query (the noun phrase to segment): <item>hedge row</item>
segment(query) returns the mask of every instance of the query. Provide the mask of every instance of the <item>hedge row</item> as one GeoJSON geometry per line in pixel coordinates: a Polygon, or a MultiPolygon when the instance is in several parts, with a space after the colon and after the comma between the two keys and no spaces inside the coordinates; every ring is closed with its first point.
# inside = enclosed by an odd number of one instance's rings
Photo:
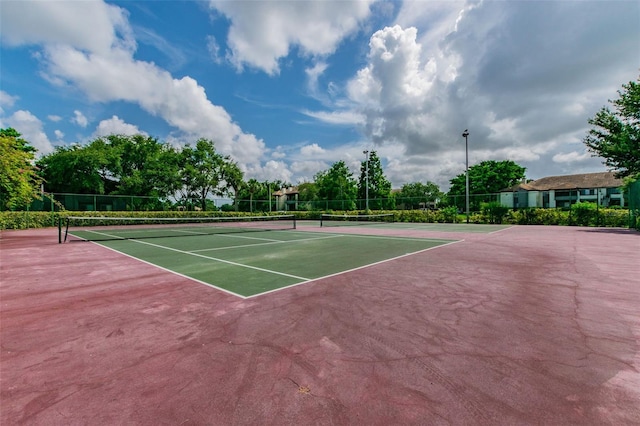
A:
{"type": "MultiPolygon", "coordinates": [[[[482,212],[470,215],[470,222],[479,224],[496,223],[528,225],[559,225],[582,226],[619,227],[629,227],[629,211],[621,209],[574,209],[568,211],[549,209],[532,208],[528,209],[499,211],[495,209],[486,209],[482,212]]],[[[39,228],[57,226],[58,217],[73,216],[141,217],[161,218],[168,217],[176,218],[183,217],[237,217],[276,214],[280,213],[221,212],[217,211],[205,212],[185,212],[171,211],[149,212],[85,212],[0,212],[0,229],[18,229],[39,228]]],[[[439,210],[403,210],[383,211],[375,213],[393,213],[395,221],[401,222],[424,223],[460,223],[466,221],[466,216],[458,214],[454,208],[447,208],[439,210]]],[[[322,212],[314,211],[305,211],[301,212],[292,212],[300,220],[319,220],[322,212]]],[[[334,211],[329,213],[357,215],[362,212],[340,212],[334,211]]]]}

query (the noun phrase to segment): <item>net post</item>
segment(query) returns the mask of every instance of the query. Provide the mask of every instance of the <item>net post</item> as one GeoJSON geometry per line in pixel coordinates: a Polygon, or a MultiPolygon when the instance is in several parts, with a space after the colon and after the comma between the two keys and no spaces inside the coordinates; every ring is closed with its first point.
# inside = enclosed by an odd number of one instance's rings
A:
{"type": "Polygon", "coordinates": [[[68,216],[66,219],[65,227],[64,238],[64,242],[66,242],[68,234],[68,231],[70,219],[68,216]]]}
{"type": "Polygon", "coordinates": [[[293,215],[293,229],[297,229],[296,217],[297,216],[293,215]]]}

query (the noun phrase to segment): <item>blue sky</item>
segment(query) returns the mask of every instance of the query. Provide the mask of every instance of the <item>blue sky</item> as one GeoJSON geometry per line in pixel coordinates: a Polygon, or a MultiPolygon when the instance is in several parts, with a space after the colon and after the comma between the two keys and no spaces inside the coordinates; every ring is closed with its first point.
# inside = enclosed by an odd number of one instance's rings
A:
{"type": "Polygon", "coordinates": [[[219,152],[233,156],[249,178],[303,183],[341,159],[356,173],[364,157],[363,150],[376,150],[394,187],[411,182],[434,181],[446,190],[450,179],[465,171],[464,130],[468,127],[470,166],[485,160],[513,160],[527,168],[527,178],[605,170],[601,160],[586,152],[582,141],[589,127],[587,121],[628,81],[637,80],[640,70],[640,1],[254,1],[58,1],[0,0],[0,127],[14,127],[43,154],[51,153],[55,146],[89,142],[103,135],[143,133],[178,146],[203,138],[213,139],[219,152]]]}

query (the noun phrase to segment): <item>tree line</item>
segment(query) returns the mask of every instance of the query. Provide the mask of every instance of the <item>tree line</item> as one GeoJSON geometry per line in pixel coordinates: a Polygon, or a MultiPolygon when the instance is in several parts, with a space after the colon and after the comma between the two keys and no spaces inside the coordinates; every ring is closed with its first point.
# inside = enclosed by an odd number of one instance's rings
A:
{"type": "MultiPolygon", "coordinates": [[[[131,195],[156,199],[174,199],[176,204],[207,210],[215,209],[210,200],[215,197],[230,198],[234,202],[226,208],[242,211],[271,211],[272,193],[291,187],[290,183],[278,180],[272,181],[244,180],[244,174],[236,162],[216,151],[214,142],[203,138],[179,148],[145,135],[114,135],[98,138],[85,145],[60,146],[35,162],[35,167],[29,166],[35,151],[14,129],[1,129],[4,143],[15,142],[15,161],[21,160],[21,170],[28,170],[24,180],[21,195],[5,201],[5,209],[12,209],[27,204],[37,193],[36,185],[41,185],[44,192],[53,193],[113,195],[131,195]]],[[[434,182],[416,182],[405,184],[399,191],[392,191],[391,182],[387,179],[376,151],[371,151],[360,167],[360,174],[357,179],[344,161],[337,161],[329,169],[316,173],[313,182],[298,184],[297,203],[303,205],[323,200],[326,210],[393,209],[400,206],[406,209],[432,207],[446,199],[444,194],[434,182]]],[[[511,161],[487,161],[470,168],[471,194],[494,192],[520,181],[524,176],[525,169],[511,161]]],[[[452,179],[449,195],[465,194],[464,173],[452,179]]]]}
{"type": "MultiPolygon", "coordinates": [[[[145,135],[114,135],[98,138],[85,145],[58,146],[54,152],[35,161],[36,149],[13,128],[0,129],[0,210],[18,210],[26,208],[41,192],[62,193],[147,196],[162,199],[174,199],[177,204],[197,203],[201,210],[211,209],[211,197],[231,198],[233,202],[229,208],[242,211],[271,210],[272,193],[292,186],[289,182],[246,180],[236,161],[217,152],[213,141],[203,139],[179,148],[145,135]]],[[[423,208],[438,202],[446,206],[446,198],[456,200],[456,196],[465,196],[466,180],[464,172],[451,179],[449,192],[445,195],[436,184],[428,181],[408,183],[393,192],[376,151],[371,151],[366,160],[362,161],[358,178],[354,176],[344,161],[338,161],[329,168],[316,174],[313,181],[297,185],[299,202],[326,201],[325,208],[340,210],[364,209],[423,208]],[[369,205],[363,206],[361,201],[366,199],[369,205]]],[[[588,121],[592,128],[584,139],[587,150],[604,159],[604,163],[621,177],[636,179],[640,176],[640,80],[623,85],[617,100],[609,101],[613,108],[604,107],[588,121]]],[[[510,160],[502,161],[485,161],[469,168],[470,194],[491,194],[521,182],[525,177],[525,168],[510,160]]],[[[457,208],[464,202],[458,197],[457,208]]]]}

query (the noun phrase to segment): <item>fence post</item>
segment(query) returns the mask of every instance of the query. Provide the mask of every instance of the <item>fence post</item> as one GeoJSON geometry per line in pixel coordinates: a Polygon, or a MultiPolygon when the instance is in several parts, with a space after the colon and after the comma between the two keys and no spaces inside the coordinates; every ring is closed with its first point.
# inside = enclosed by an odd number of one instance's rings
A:
{"type": "Polygon", "coordinates": [[[600,221],[599,205],[600,189],[598,188],[596,188],[596,227],[599,227],[600,221]]]}

